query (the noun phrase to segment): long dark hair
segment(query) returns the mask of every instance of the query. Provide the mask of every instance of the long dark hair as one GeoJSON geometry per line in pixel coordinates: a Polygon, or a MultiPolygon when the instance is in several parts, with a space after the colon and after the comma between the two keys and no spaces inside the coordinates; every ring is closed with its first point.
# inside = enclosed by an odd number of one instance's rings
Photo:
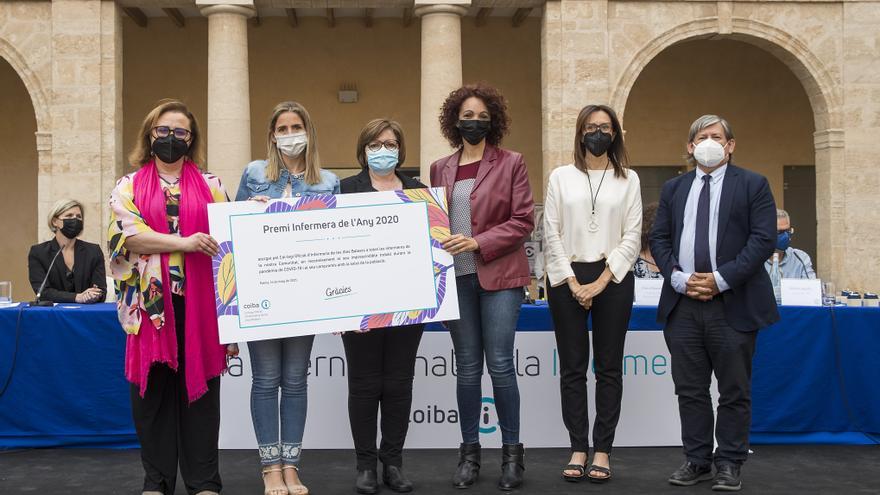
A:
{"type": "Polygon", "coordinates": [[[612,142],[607,152],[607,155],[614,169],[615,177],[626,177],[626,170],[628,167],[628,157],[626,153],[621,125],[615,111],[607,105],[595,104],[591,104],[584,107],[580,112],[577,119],[574,140],[574,162],[576,167],[583,171],[587,171],[586,156],[587,151],[582,147],[582,131],[590,115],[597,111],[602,111],[609,115],[612,125],[614,137],[612,142]]]}

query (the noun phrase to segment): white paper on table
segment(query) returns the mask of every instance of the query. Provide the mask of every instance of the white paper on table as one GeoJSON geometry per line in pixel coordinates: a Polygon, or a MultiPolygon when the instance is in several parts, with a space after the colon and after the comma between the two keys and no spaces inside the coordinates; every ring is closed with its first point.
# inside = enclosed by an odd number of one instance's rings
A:
{"type": "Polygon", "coordinates": [[[635,286],[634,305],[645,306],[656,306],[659,304],[663,283],[663,279],[643,279],[635,278],[635,286]]]}
{"type": "Polygon", "coordinates": [[[799,279],[783,278],[781,281],[781,304],[785,306],[822,306],[822,287],[820,279],[799,279]]]}

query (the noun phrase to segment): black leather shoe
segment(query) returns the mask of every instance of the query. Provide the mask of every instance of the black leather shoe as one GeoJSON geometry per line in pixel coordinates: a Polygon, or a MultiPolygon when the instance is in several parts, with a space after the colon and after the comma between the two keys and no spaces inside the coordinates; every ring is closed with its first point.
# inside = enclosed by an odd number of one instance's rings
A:
{"type": "Polygon", "coordinates": [[[688,461],[680,467],[668,478],[668,482],[673,485],[682,486],[691,486],[703,481],[707,481],[713,479],[712,472],[712,468],[709,464],[701,466],[688,461]]]}
{"type": "Polygon", "coordinates": [[[411,492],[413,489],[413,484],[403,473],[401,467],[396,466],[383,465],[383,481],[385,485],[395,492],[402,493],[411,492]]]}
{"type": "Polygon", "coordinates": [[[468,444],[462,443],[459,448],[460,454],[460,460],[456,471],[453,477],[453,487],[462,489],[470,487],[478,480],[480,467],[481,447],[479,443],[472,443],[468,444]]]}
{"type": "Polygon", "coordinates": [[[742,489],[741,474],[741,466],[730,464],[721,464],[717,469],[712,488],[713,491],[738,491],[742,489]]]}
{"type": "Polygon", "coordinates": [[[501,469],[502,473],[498,483],[498,489],[505,491],[510,491],[522,485],[523,481],[524,463],[524,449],[522,443],[518,444],[506,444],[502,446],[502,464],[501,469]]]}
{"type": "Polygon", "coordinates": [[[358,494],[372,495],[378,493],[379,489],[376,470],[359,470],[356,482],[356,490],[358,494]]]}

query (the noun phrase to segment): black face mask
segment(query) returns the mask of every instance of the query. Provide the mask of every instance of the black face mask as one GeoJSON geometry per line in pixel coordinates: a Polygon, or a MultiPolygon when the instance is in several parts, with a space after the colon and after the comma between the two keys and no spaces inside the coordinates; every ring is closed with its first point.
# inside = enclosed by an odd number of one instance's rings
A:
{"type": "Polygon", "coordinates": [[[167,136],[155,139],[151,147],[153,154],[166,164],[172,164],[179,160],[189,150],[189,144],[185,141],[174,137],[170,134],[167,136]]]}
{"type": "Polygon", "coordinates": [[[607,152],[613,142],[613,138],[611,134],[605,133],[597,129],[596,131],[583,135],[581,143],[582,147],[593,155],[597,157],[601,156],[607,152]]]}
{"type": "Polygon", "coordinates": [[[74,239],[82,232],[83,228],[83,220],[78,218],[67,218],[63,220],[63,227],[60,229],[63,235],[69,239],[74,239]]]}
{"type": "Polygon", "coordinates": [[[480,120],[459,120],[457,126],[459,130],[461,137],[471,145],[478,145],[486,136],[490,129],[490,121],[480,120]]]}

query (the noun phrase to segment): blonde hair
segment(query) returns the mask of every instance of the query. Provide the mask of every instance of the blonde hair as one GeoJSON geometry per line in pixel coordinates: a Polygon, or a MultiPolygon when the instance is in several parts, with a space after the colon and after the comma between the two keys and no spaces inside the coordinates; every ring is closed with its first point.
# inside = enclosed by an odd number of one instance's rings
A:
{"type": "Polygon", "coordinates": [[[47,218],[47,224],[49,228],[53,233],[57,231],[57,227],[53,225],[54,220],[66,211],[75,207],[79,207],[81,211],[84,220],[84,214],[85,210],[81,202],[73,199],[60,199],[54,203],[47,218]]]}
{"type": "Polygon", "coordinates": [[[153,159],[150,139],[152,130],[159,118],[164,114],[170,112],[180,112],[188,118],[190,125],[191,138],[188,149],[185,155],[192,161],[200,166],[204,166],[204,152],[198,124],[194,116],[182,101],[171,99],[164,99],[159,101],[157,106],[150,111],[144,119],[138,135],[136,139],[134,148],[129,155],[129,162],[134,168],[139,168],[153,159]]]}
{"type": "Polygon", "coordinates": [[[269,181],[274,182],[279,179],[281,170],[284,166],[283,160],[274,140],[274,133],[277,120],[282,114],[290,112],[299,116],[303,122],[308,142],[305,152],[305,173],[304,182],[313,185],[321,182],[321,166],[318,151],[318,145],[317,132],[308,112],[301,104],[291,101],[287,101],[277,104],[273,110],[268,124],[267,141],[267,167],[266,174],[269,181]]]}

